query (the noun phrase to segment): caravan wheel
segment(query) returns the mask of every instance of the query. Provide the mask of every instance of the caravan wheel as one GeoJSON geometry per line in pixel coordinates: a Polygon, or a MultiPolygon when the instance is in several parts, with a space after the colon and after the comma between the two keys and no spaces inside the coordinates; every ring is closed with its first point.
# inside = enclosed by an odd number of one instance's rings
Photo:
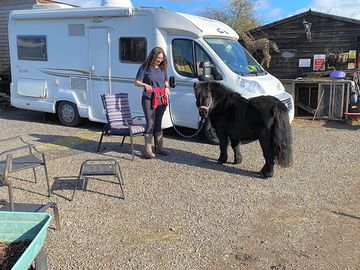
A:
{"type": "Polygon", "coordinates": [[[65,101],[61,101],[58,107],[57,114],[60,121],[63,125],[68,126],[77,126],[81,123],[81,119],[78,112],[77,107],[74,103],[69,102],[65,101]]]}

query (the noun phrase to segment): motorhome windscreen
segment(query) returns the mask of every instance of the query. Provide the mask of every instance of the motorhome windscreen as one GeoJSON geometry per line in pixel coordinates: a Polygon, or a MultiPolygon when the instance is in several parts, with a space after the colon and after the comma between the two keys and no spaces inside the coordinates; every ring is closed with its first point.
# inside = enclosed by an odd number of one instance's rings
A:
{"type": "Polygon", "coordinates": [[[235,40],[216,38],[205,38],[205,40],[209,45],[231,70],[236,73],[243,76],[250,75],[254,75],[265,74],[265,72],[257,61],[243,48],[239,42],[235,40]]]}

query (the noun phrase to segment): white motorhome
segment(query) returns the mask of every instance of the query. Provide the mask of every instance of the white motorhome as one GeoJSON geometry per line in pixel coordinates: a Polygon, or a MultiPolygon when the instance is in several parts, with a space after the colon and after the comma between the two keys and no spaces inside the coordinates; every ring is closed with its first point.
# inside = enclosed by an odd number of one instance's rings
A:
{"type": "Polygon", "coordinates": [[[273,95],[285,103],[289,109],[290,119],[294,117],[293,99],[285,90],[280,81],[265,71],[239,43],[237,33],[228,26],[218,21],[191,15],[173,12],[162,8],[133,7],[129,1],[129,5],[116,6],[112,5],[87,8],[34,8],[30,10],[20,10],[11,12],[9,16],[9,38],[12,82],[11,87],[11,103],[14,107],[57,114],[62,124],[72,126],[79,124],[80,118],[87,118],[93,121],[106,122],[100,95],[109,91],[129,93],[130,105],[134,116],[143,114],[140,101],[142,89],[134,85],[134,78],[139,67],[153,47],[158,46],[164,48],[168,58],[168,75],[170,79],[171,93],[170,97],[171,107],[164,115],[163,129],[174,125],[197,129],[199,122],[199,117],[195,102],[193,87],[200,72],[199,66],[201,62],[210,61],[222,76],[221,82],[248,98],[260,95],[273,95]]]}

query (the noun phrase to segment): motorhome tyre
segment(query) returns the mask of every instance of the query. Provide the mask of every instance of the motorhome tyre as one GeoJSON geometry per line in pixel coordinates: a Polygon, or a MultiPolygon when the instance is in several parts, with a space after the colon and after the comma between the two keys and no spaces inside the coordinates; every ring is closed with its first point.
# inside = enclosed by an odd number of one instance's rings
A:
{"type": "Polygon", "coordinates": [[[219,144],[219,140],[216,133],[215,129],[213,128],[211,124],[210,119],[206,119],[203,129],[204,135],[206,139],[209,144],[217,145],[219,144]]]}
{"type": "Polygon", "coordinates": [[[59,104],[57,112],[59,120],[63,125],[68,126],[76,126],[80,125],[81,121],[81,119],[79,115],[77,107],[74,103],[66,101],[63,101],[59,103],[59,104]]]}

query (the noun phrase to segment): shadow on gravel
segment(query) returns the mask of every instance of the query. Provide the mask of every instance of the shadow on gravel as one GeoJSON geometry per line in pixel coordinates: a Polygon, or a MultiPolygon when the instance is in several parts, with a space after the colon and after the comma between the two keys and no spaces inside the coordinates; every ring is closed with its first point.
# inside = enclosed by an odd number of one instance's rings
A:
{"type": "Polygon", "coordinates": [[[19,109],[12,107],[11,107],[0,111],[0,118],[3,119],[20,121],[29,122],[36,122],[43,123],[47,122],[46,117],[47,114],[40,112],[28,110],[19,109]]]}
{"type": "Polygon", "coordinates": [[[341,216],[345,216],[346,217],[355,219],[360,220],[360,217],[358,216],[357,216],[350,214],[342,212],[336,211],[330,211],[333,213],[341,216]]]}
{"type": "MultiPolygon", "coordinates": [[[[14,180],[19,180],[17,181],[14,181],[13,182],[13,187],[12,185],[13,190],[20,190],[26,192],[30,194],[43,196],[48,198],[46,186],[46,184],[44,180],[43,187],[44,193],[35,191],[34,189],[29,189],[22,187],[21,188],[18,181],[20,181],[27,182],[33,182],[31,181],[16,177],[12,177],[13,179],[14,180]]],[[[0,187],[2,187],[5,185],[1,184],[0,183],[0,187]]],[[[15,202],[16,200],[16,196],[14,196],[15,198],[15,202]]],[[[43,180],[42,178],[41,181],[43,180]]]]}
{"type": "MultiPolygon", "coordinates": [[[[39,145],[37,148],[44,151],[49,153],[50,159],[55,159],[62,156],[59,152],[63,152],[67,150],[71,150],[74,152],[78,151],[98,154],[110,157],[119,158],[119,157],[118,155],[114,156],[110,152],[116,152],[122,154],[127,154],[120,157],[122,159],[131,160],[131,148],[130,139],[128,136],[125,140],[123,146],[121,146],[122,137],[118,136],[104,137],[101,147],[99,152],[97,152],[98,144],[100,136],[100,132],[95,131],[92,133],[91,131],[82,134],[80,130],[79,136],[48,135],[42,134],[28,134],[36,140],[39,145]]],[[[135,156],[140,157],[143,150],[143,146],[141,142],[141,144],[134,143],[135,156]]]]}
{"type": "Polygon", "coordinates": [[[335,129],[346,130],[360,130],[360,122],[357,122],[357,124],[354,120],[353,124],[350,124],[346,122],[340,121],[326,121],[323,126],[323,127],[335,129]]]}
{"type": "MultiPolygon", "coordinates": [[[[77,180],[77,176],[60,176],[58,177],[54,177],[53,185],[52,185],[51,189],[51,193],[54,194],[59,197],[68,201],[71,201],[71,198],[75,188],[76,191],[80,190],[85,192],[89,192],[97,194],[114,198],[120,198],[119,196],[111,195],[112,194],[107,194],[93,190],[91,190],[87,188],[89,179],[91,181],[98,181],[102,182],[107,185],[109,184],[113,184],[118,185],[118,183],[113,181],[108,181],[100,178],[94,177],[86,177],[83,179],[79,179],[79,182],[77,186],[76,184],[77,180]],[[65,196],[59,193],[58,191],[63,191],[66,190],[71,191],[70,195],[69,196],[65,196]]],[[[74,197],[74,201],[76,198],[76,196],[81,196],[81,193],[77,192],[76,193],[74,197]]]]}
{"type": "Polygon", "coordinates": [[[222,164],[218,164],[216,159],[204,157],[204,156],[189,152],[180,150],[177,150],[166,148],[171,151],[171,155],[164,157],[158,155],[158,159],[171,163],[183,164],[194,167],[199,167],[216,171],[233,174],[260,179],[265,179],[256,171],[247,170],[239,168],[240,164],[235,165],[230,163],[222,164]]]}

